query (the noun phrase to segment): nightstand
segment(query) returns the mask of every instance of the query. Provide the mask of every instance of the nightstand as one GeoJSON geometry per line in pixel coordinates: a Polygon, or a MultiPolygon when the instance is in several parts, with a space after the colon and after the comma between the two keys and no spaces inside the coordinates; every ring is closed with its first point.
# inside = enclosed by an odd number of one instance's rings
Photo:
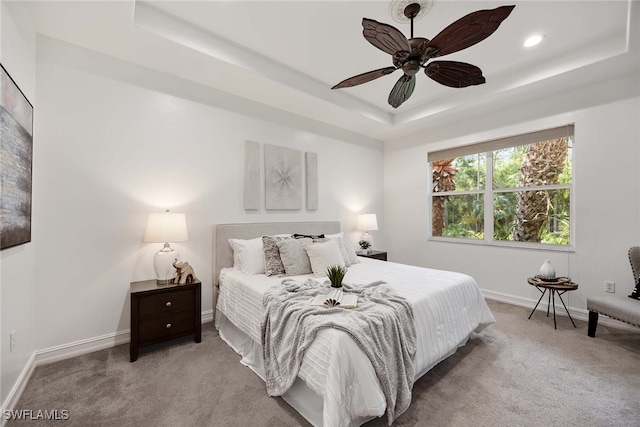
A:
{"type": "Polygon", "coordinates": [[[134,282],[130,283],[131,303],[131,325],[130,362],[136,361],[140,347],[158,343],[187,335],[193,335],[196,343],[201,342],[201,282],[196,282],[182,285],[176,284],[158,285],[155,280],[134,282]]]}
{"type": "Polygon", "coordinates": [[[356,252],[358,256],[386,261],[387,261],[387,252],[385,251],[380,251],[372,250],[368,252],[370,253],[363,253],[360,251],[356,252]]]}

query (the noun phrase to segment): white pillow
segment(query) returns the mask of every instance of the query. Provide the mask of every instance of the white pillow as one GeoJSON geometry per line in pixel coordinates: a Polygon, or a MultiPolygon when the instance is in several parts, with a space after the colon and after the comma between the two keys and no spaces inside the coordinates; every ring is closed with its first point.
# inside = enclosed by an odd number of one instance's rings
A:
{"type": "Polygon", "coordinates": [[[341,231],[341,232],[333,234],[325,234],[325,238],[331,238],[344,237],[344,232],[341,231]]]}
{"type": "Polygon", "coordinates": [[[326,242],[309,244],[304,247],[308,255],[313,273],[316,276],[321,276],[326,275],[326,269],[330,266],[338,265],[345,266],[344,260],[337,242],[335,239],[331,239],[326,242]]]}
{"type": "Polygon", "coordinates": [[[343,231],[338,233],[325,236],[325,239],[314,239],[314,242],[323,242],[332,239],[336,241],[343,257],[344,262],[347,267],[353,264],[359,263],[361,262],[356,254],[355,249],[353,243],[349,237],[343,237],[343,231]]]}
{"type": "Polygon", "coordinates": [[[337,239],[345,261],[346,265],[349,266],[353,264],[356,264],[361,262],[357,255],[356,250],[355,252],[355,247],[350,237],[338,237],[337,239]]]}
{"type": "Polygon", "coordinates": [[[234,268],[239,269],[243,272],[249,274],[264,274],[265,270],[264,255],[262,237],[247,240],[237,239],[229,239],[229,242],[234,251],[234,268]]]}

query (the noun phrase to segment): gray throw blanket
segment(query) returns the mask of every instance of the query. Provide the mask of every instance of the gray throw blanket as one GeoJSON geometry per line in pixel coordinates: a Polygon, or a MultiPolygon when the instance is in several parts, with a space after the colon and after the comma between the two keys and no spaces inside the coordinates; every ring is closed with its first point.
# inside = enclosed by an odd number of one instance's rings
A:
{"type": "Polygon", "coordinates": [[[409,407],[414,376],[413,361],[417,346],[412,306],[381,282],[358,286],[343,285],[344,293],[358,293],[357,307],[352,309],[319,307],[308,304],[312,297],[319,294],[328,294],[332,288],[327,284],[319,284],[310,279],[305,284],[289,279],[284,279],[283,288],[273,287],[266,291],[263,300],[266,311],[261,330],[267,390],[270,397],[284,394],[295,381],[305,352],[321,329],[332,328],[341,330],[348,334],[369,358],[385,395],[389,425],[409,407]]]}

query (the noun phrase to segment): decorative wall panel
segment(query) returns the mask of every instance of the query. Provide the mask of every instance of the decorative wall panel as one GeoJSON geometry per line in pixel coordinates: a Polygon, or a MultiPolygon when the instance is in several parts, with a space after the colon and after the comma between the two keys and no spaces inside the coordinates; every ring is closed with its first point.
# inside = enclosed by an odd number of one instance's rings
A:
{"type": "Polygon", "coordinates": [[[298,150],[266,144],[265,143],[264,148],[265,195],[265,205],[266,209],[277,210],[298,210],[302,208],[302,152],[298,150]]]}

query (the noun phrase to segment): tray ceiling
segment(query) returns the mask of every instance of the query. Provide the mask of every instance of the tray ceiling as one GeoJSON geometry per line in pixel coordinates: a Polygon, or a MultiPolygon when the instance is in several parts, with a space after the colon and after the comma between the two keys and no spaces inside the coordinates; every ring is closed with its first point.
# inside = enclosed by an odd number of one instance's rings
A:
{"type": "Polygon", "coordinates": [[[431,38],[450,23],[471,12],[515,3],[516,8],[495,33],[481,43],[442,58],[472,63],[482,68],[487,81],[484,85],[455,89],[440,85],[419,72],[414,95],[396,110],[387,104],[388,95],[399,76],[399,72],[353,88],[332,90],[331,86],[350,76],[391,65],[390,57],[363,39],[361,21],[365,17],[389,24],[409,35],[409,25],[392,20],[389,1],[163,1],[63,2],[32,2],[29,6],[37,31],[48,36],[191,81],[281,110],[377,139],[388,140],[426,128],[442,118],[490,108],[497,103],[506,103],[571,89],[638,71],[637,53],[629,43],[629,36],[638,32],[638,7],[626,1],[457,1],[435,0],[429,12],[414,24],[415,36],[431,38]],[[533,33],[544,34],[543,42],[532,48],[523,47],[524,40],[533,33]]]}

